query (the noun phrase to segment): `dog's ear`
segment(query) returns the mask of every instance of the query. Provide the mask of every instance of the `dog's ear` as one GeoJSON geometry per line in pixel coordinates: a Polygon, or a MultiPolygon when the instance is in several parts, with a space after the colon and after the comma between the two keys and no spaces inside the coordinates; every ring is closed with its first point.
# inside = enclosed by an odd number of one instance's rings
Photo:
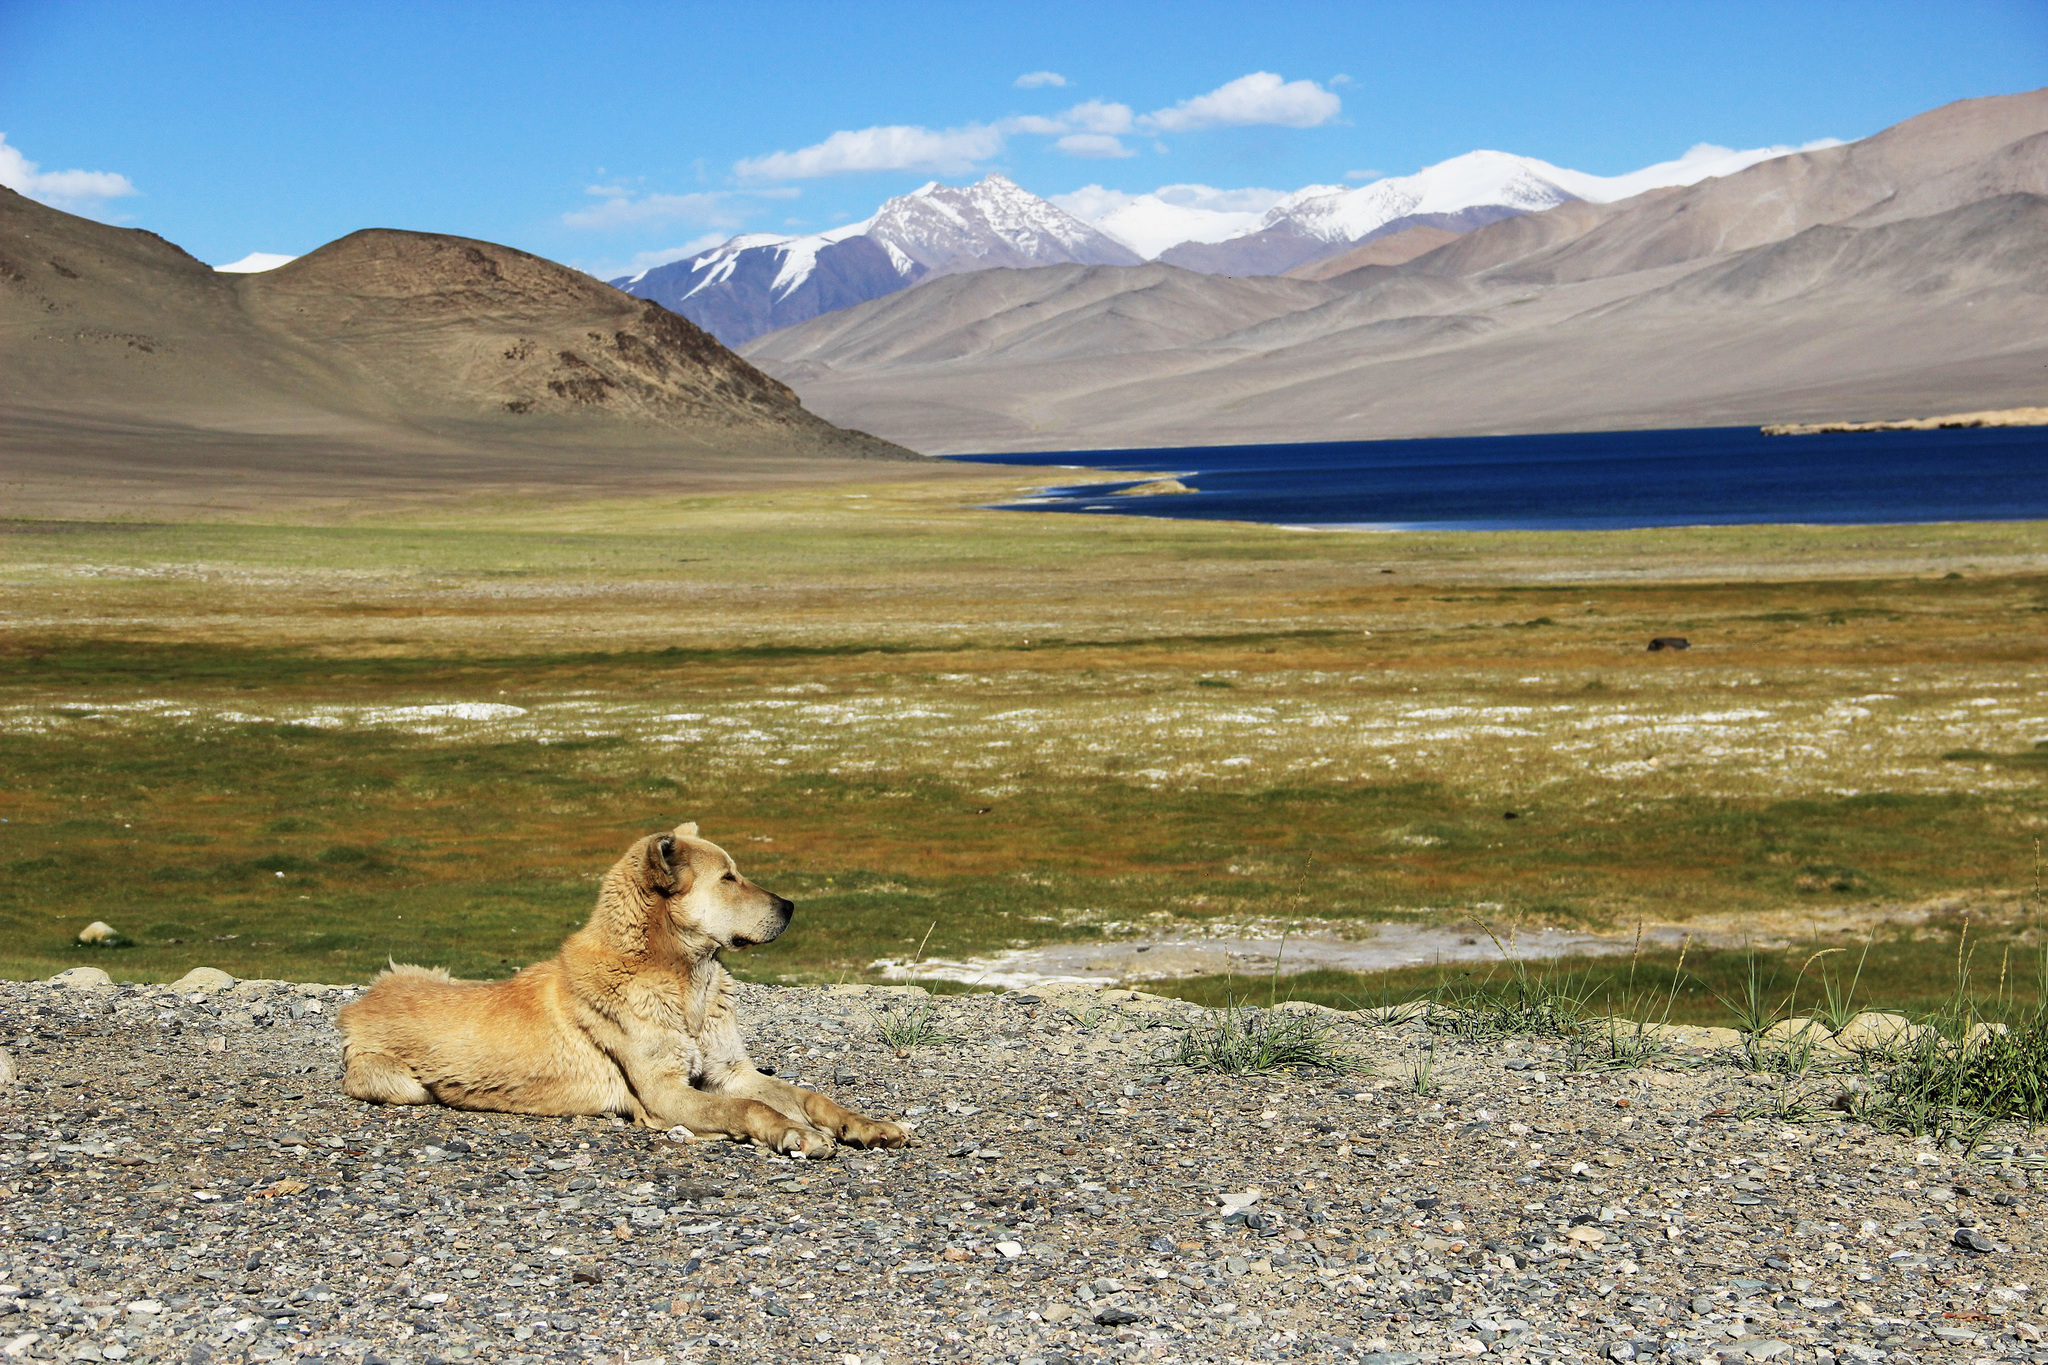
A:
{"type": "Polygon", "coordinates": [[[643,841],[643,870],[646,883],[650,890],[666,894],[680,894],[688,890],[689,875],[687,861],[676,859],[676,836],[664,834],[643,841]]]}
{"type": "Polygon", "coordinates": [[[676,836],[694,838],[699,836],[699,830],[697,823],[693,821],[687,821],[677,826],[674,832],[676,836]]]}

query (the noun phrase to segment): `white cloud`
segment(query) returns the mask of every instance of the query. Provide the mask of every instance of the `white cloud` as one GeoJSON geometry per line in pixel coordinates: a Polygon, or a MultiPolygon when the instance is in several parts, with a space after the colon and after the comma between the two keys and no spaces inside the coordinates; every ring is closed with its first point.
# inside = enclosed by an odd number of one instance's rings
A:
{"type": "Polygon", "coordinates": [[[1129,106],[1119,103],[1091,100],[1073,106],[1062,115],[1062,119],[1084,131],[1092,133],[1118,135],[1129,132],[1133,124],[1133,112],[1129,106]]]}
{"type": "Polygon", "coordinates": [[[1036,71],[1020,75],[1013,84],[1018,89],[1033,89],[1045,87],[1065,87],[1068,83],[1067,79],[1058,73],[1050,71],[1036,71]]]}
{"type": "Polygon", "coordinates": [[[682,222],[710,227],[737,228],[744,221],[730,195],[720,192],[637,195],[618,186],[596,186],[588,191],[603,201],[590,208],[564,213],[562,222],[569,227],[590,230],[605,230],[660,223],[682,222]]]}
{"type": "Polygon", "coordinates": [[[1286,81],[1275,73],[1260,71],[1233,80],[1211,92],[1145,116],[1139,122],[1149,128],[1165,132],[1183,132],[1222,126],[1272,125],[1297,128],[1314,127],[1331,121],[1341,109],[1341,98],[1309,80],[1286,81]]]}
{"type": "Polygon", "coordinates": [[[214,266],[215,271],[222,273],[261,273],[280,267],[298,258],[293,255],[262,252],[253,252],[231,263],[214,266]]]}
{"type": "Polygon", "coordinates": [[[900,125],[836,131],[820,143],[792,152],[780,151],[756,158],[743,159],[735,165],[735,172],[742,180],[759,181],[802,179],[865,171],[915,170],[954,174],[971,170],[1002,151],[1005,135],[998,127],[977,124],[946,130],[900,125]]]}
{"type": "Polygon", "coordinates": [[[1136,155],[1114,135],[1099,133],[1076,133],[1060,137],[1055,144],[1057,149],[1071,156],[1100,159],[1126,158],[1136,155]]]}
{"type": "Polygon", "coordinates": [[[624,273],[638,275],[659,266],[694,256],[720,245],[730,238],[728,233],[713,230],[675,247],[636,253],[624,273]]]}
{"type": "Polygon", "coordinates": [[[125,176],[117,173],[84,170],[42,171],[37,163],[29,160],[16,148],[8,144],[4,133],[0,133],[0,184],[31,198],[62,208],[94,208],[108,200],[135,195],[139,192],[125,176]]]}
{"type": "Polygon", "coordinates": [[[1134,122],[1133,113],[1129,106],[1119,103],[1092,100],[1075,105],[1057,116],[1025,115],[1004,118],[991,126],[1002,134],[1031,134],[1057,137],[1076,133],[1115,136],[1130,132],[1134,122]]]}
{"type": "Polygon", "coordinates": [[[1359,182],[1365,182],[1386,178],[1383,171],[1376,169],[1359,169],[1345,172],[1343,178],[1348,181],[1359,182]]]}

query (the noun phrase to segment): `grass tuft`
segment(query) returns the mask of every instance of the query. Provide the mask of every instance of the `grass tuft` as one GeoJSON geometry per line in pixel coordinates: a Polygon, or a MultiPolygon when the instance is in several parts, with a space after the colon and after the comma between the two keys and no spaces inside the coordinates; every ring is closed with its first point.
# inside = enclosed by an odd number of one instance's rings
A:
{"type": "Polygon", "coordinates": [[[1504,979],[1496,973],[1475,981],[1447,983],[1436,995],[1430,1017],[1433,1027],[1444,1027],[1470,1040],[1481,1041],[1511,1037],[1572,1037],[1580,1031],[1587,1017],[1590,988],[1581,976],[1544,967],[1533,970],[1527,960],[1514,955],[1512,930],[1505,942],[1488,926],[1485,931],[1503,954],[1504,979]]]}
{"type": "Polygon", "coordinates": [[[1365,1069],[1365,1064],[1342,1045],[1329,1021],[1308,1010],[1257,1010],[1232,1002],[1181,1032],[1168,1063],[1198,1071],[1234,1075],[1262,1074],[1280,1070],[1315,1070],[1351,1072],[1365,1069]]]}
{"type": "Polygon", "coordinates": [[[920,1047],[955,1043],[960,1039],[941,1028],[934,1002],[928,1000],[914,1006],[899,1010],[886,1007],[879,1011],[870,1010],[869,1014],[882,1041],[899,1053],[907,1053],[920,1047]]]}

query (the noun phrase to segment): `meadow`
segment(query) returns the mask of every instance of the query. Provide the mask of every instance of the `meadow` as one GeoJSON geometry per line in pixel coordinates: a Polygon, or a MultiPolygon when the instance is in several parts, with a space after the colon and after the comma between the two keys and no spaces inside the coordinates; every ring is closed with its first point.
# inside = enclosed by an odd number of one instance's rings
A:
{"type": "MultiPolygon", "coordinates": [[[[360,981],[392,956],[492,976],[544,955],[586,914],[597,877],[633,838],[689,818],[800,909],[791,933],[732,965],[761,980],[869,980],[921,953],[961,960],[1015,947],[1192,926],[1282,930],[1390,922],[1695,930],[1674,1017],[1707,1019],[1756,944],[1789,982],[1814,950],[1871,945],[1865,987],[1879,1004],[1927,1006],[1947,989],[1966,927],[1983,975],[2034,973],[2037,851],[2048,815],[2048,524],[1371,535],[979,510],[1024,487],[1014,472],[862,486],[583,502],[511,499],[214,522],[0,522],[0,973],[26,977],[91,962],[121,978],[167,980],[202,962],[245,976],[360,981]],[[120,929],[130,946],[88,951],[71,940],[92,919],[120,929]],[[1648,652],[1651,635],[1687,636],[1691,650],[1648,652]]],[[[1285,979],[1282,991],[1339,1003],[1415,993],[1458,973],[1420,967],[1378,978],[1321,972],[1285,979]]],[[[1634,963],[1640,981],[1669,978],[1676,953],[1663,947],[1634,963]]],[[[1208,978],[1178,988],[1209,999],[1237,984],[1208,978]]],[[[1584,963],[1604,983],[1629,963],[1584,963]]]]}

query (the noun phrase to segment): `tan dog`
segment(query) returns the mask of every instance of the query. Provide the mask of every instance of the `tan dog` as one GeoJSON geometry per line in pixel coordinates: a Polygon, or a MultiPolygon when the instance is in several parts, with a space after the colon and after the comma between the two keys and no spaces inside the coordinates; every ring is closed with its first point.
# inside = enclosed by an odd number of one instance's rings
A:
{"type": "Polygon", "coordinates": [[[836,1139],[863,1147],[903,1145],[907,1132],[896,1124],[864,1118],[821,1094],[762,1075],[752,1064],[739,1034],[721,950],[773,941],[789,923],[794,905],[741,877],[732,858],[685,823],[672,833],[642,838],[606,873],[592,918],[555,956],[500,982],[454,980],[444,970],[394,965],[342,1013],[346,1093],[370,1101],[553,1115],[618,1113],[655,1128],[684,1127],[694,1134],[751,1140],[776,1151],[822,1156],[836,1139]]]}

